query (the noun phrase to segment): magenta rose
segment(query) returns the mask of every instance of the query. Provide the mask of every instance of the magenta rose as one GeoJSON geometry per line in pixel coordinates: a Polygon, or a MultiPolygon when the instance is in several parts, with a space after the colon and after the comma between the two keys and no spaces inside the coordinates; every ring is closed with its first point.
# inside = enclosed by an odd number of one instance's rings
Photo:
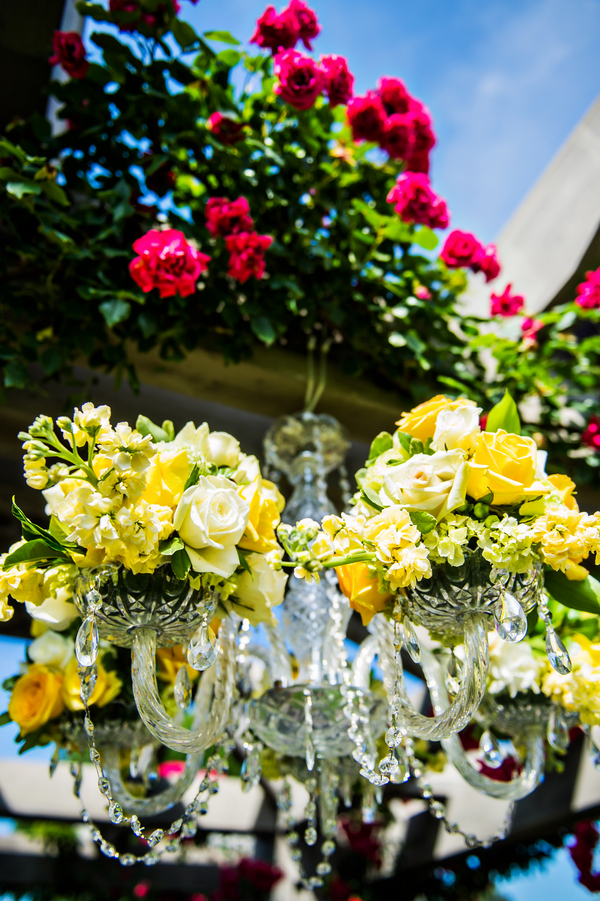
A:
{"type": "Polygon", "coordinates": [[[594,414],[590,417],[585,430],[582,434],[582,443],[589,447],[590,447],[597,451],[600,451],[600,417],[594,414]]]}
{"type": "Polygon", "coordinates": [[[309,8],[303,0],[291,0],[288,9],[296,18],[299,30],[299,37],[303,42],[306,49],[312,51],[311,40],[317,37],[321,30],[317,17],[315,12],[309,8]]]}
{"type": "Polygon", "coordinates": [[[274,58],[274,71],[279,80],[273,90],[285,101],[299,110],[306,110],[312,107],[325,85],[325,76],[314,60],[295,50],[289,50],[278,54],[274,58]]]}
{"type": "Polygon", "coordinates": [[[261,279],[265,270],[264,254],[274,240],[271,236],[260,235],[255,232],[243,232],[226,237],[226,247],[230,254],[228,275],[243,283],[253,276],[257,279],[261,279]]]}
{"type": "Polygon", "coordinates": [[[382,137],[385,127],[386,113],[380,97],[375,91],[368,91],[364,97],[354,97],[348,105],[347,118],[351,128],[354,141],[365,140],[371,142],[378,142],[382,137]]]}
{"type": "Polygon", "coordinates": [[[449,215],[446,202],[433,192],[427,175],[410,172],[405,172],[399,176],[396,183],[387,196],[387,202],[394,205],[395,210],[404,222],[425,225],[431,228],[446,228],[449,223],[449,215]]]}
{"type": "Polygon", "coordinates": [[[387,115],[398,114],[404,114],[409,111],[412,99],[404,84],[400,79],[392,77],[382,77],[378,83],[378,93],[385,109],[387,115]]]}
{"type": "Polygon", "coordinates": [[[180,13],[180,5],[178,0],[166,0],[157,4],[152,4],[148,9],[145,0],[109,0],[109,10],[115,17],[120,31],[134,31],[145,25],[149,30],[155,30],[160,26],[164,26],[169,18],[180,13]]]}
{"type": "Polygon", "coordinates": [[[506,318],[513,316],[520,312],[524,305],[524,297],[519,295],[513,295],[511,292],[512,285],[508,284],[503,293],[499,295],[492,293],[491,298],[491,316],[500,316],[506,318]]]}
{"type": "Polygon", "coordinates": [[[231,145],[236,143],[244,138],[244,123],[240,123],[228,117],[217,111],[212,114],[207,121],[207,127],[215,137],[224,145],[231,145]]]}
{"type": "Polygon", "coordinates": [[[480,271],[484,273],[486,282],[493,280],[499,275],[501,268],[497,255],[497,250],[495,244],[491,244],[486,247],[482,247],[481,251],[478,257],[472,265],[472,269],[475,273],[480,271]]]}
{"type": "Polygon", "coordinates": [[[415,140],[411,156],[407,163],[407,170],[427,174],[430,166],[429,155],[436,142],[436,138],[432,128],[432,121],[430,113],[422,103],[414,98],[410,100],[410,112],[413,117],[415,136],[415,140]]]}
{"type": "Polygon", "coordinates": [[[273,53],[295,47],[300,34],[300,25],[296,16],[289,7],[279,15],[274,6],[268,6],[261,17],[257,20],[256,29],[250,41],[260,47],[270,49],[273,53]]]}
{"type": "Polygon", "coordinates": [[[336,55],[321,56],[321,68],[325,77],[325,82],[324,91],[328,97],[329,101],[331,107],[347,104],[352,97],[353,91],[354,76],[349,71],[346,59],[342,56],[336,55]]]}
{"type": "Polygon", "coordinates": [[[130,275],[145,294],[157,287],[161,298],[173,296],[178,292],[182,298],[196,292],[196,283],[199,276],[206,269],[211,258],[200,252],[188,242],[182,232],[174,229],[167,229],[163,231],[153,229],[133,243],[133,249],[139,255],[129,263],[130,275]]]}
{"type": "Polygon", "coordinates": [[[393,159],[402,159],[406,160],[410,158],[413,150],[415,139],[415,133],[413,117],[410,113],[403,114],[397,113],[388,116],[385,122],[383,135],[381,139],[381,146],[393,159]]]}
{"type": "Polygon", "coordinates": [[[537,342],[537,334],[544,326],[544,322],[534,318],[524,317],[521,324],[521,329],[524,343],[529,347],[537,342]]]}
{"type": "Polygon", "coordinates": [[[220,197],[213,197],[208,200],[205,208],[206,226],[213,237],[225,237],[231,234],[251,231],[253,224],[247,199],[242,196],[233,201],[220,197]]]}
{"type": "Polygon", "coordinates": [[[51,65],[60,65],[69,76],[76,79],[83,79],[87,74],[89,67],[89,63],[86,58],[86,52],[80,35],[76,32],[70,32],[54,31],[52,46],[53,53],[49,60],[51,65]]]}
{"type": "Polygon", "coordinates": [[[482,246],[478,239],[471,233],[458,230],[454,230],[447,237],[443,248],[440,254],[440,257],[448,268],[471,267],[479,258],[483,250],[482,246]]]}
{"type": "Polygon", "coordinates": [[[600,268],[594,271],[588,271],[586,274],[586,280],[577,287],[576,291],[577,295],[575,303],[583,309],[600,309],[600,268]]]}

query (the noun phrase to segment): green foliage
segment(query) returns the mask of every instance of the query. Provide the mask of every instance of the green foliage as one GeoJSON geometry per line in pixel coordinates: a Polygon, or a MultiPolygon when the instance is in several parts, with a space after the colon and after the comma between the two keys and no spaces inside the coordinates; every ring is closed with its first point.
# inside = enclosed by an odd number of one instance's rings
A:
{"type": "Polygon", "coordinates": [[[486,425],[486,431],[495,432],[501,429],[517,435],[521,435],[521,427],[519,415],[516,403],[506,390],[503,399],[490,410],[486,425]]]}
{"type": "Polygon", "coordinates": [[[559,571],[547,570],[544,575],[545,587],[554,599],[568,608],[593,614],[600,615],[600,582],[591,576],[582,581],[569,581],[565,574],[559,571]]]}
{"type": "MultiPolygon", "coordinates": [[[[465,280],[428,256],[438,239],[429,229],[402,224],[385,199],[402,167],[398,161],[372,162],[368,144],[354,145],[342,108],[332,109],[322,97],[311,110],[299,112],[274,95],[271,57],[247,54],[227,31],[210,31],[199,37],[186,22],[167,16],[157,37],[135,33],[135,52],[118,34],[92,33],[90,39],[103,54],[84,79],[51,84],[67,128],[56,136],[41,116],[11,126],[9,140],[0,145],[0,234],[4,251],[0,260],[0,368],[5,387],[24,387],[37,380],[31,364],[40,364],[43,378],[69,378],[75,360],[137,382],[128,352],[159,349],[162,359],[176,361],[198,346],[217,351],[230,363],[250,357],[257,346],[281,343],[303,353],[310,335],[332,344],[330,355],[346,374],[367,377],[383,387],[397,387],[421,400],[441,389],[441,378],[455,378],[481,400],[482,369],[463,337],[477,325],[458,311],[456,302],[465,280]],[[196,294],[161,299],[156,291],[143,295],[127,272],[134,241],[157,224],[158,202],[168,210],[168,225],[180,229],[213,258],[196,294]],[[275,238],[266,256],[267,277],[239,284],[227,275],[228,255],[224,240],[211,238],[205,226],[204,205],[211,196],[247,197],[257,232],[275,238]],[[225,147],[207,127],[208,117],[217,110],[245,124],[243,141],[225,147]],[[245,77],[243,92],[233,92],[233,67],[245,77]],[[433,299],[421,300],[414,292],[426,287],[433,299]],[[46,160],[59,161],[59,177],[46,160]],[[139,203],[152,190],[156,199],[139,203]]],[[[100,4],[79,2],[79,10],[97,22],[116,21],[100,4]]]]}

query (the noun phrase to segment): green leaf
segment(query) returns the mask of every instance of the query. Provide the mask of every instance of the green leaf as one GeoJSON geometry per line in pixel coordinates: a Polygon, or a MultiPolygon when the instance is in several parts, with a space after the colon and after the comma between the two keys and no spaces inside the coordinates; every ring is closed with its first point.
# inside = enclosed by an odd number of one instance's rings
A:
{"type": "Polygon", "coordinates": [[[406,337],[400,333],[396,332],[392,332],[388,337],[388,341],[392,346],[397,347],[404,347],[407,343],[406,337]]]}
{"type": "Polygon", "coordinates": [[[411,511],[410,516],[411,520],[421,533],[422,534],[426,534],[432,531],[435,527],[437,523],[436,518],[430,514],[424,511],[411,511]]]}
{"type": "Polygon", "coordinates": [[[136,424],[136,430],[144,436],[150,435],[154,442],[158,442],[163,441],[168,442],[172,440],[168,431],[154,423],[154,422],[144,415],[140,414],[137,419],[136,424]]]}
{"type": "Polygon", "coordinates": [[[368,459],[373,460],[389,449],[393,446],[393,440],[391,435],[387,431],[382,431],[374,438],[371,444],[368,459]]]}
{"type": "Polygon", "coordinates": [[[251,319],[251,328],[254,334],[262,341],[268,345],[272,344],[276,339],[277,336],[274,327],[268,318],[264,316],[259,316],[251,319]]]}
{"type": "Polygon", "coordinates": [[[503,399],[490,410],[487,421],[485,430],[489,432],[495,432],[502,428],[509,433],[513,433],[517,435],[521,435],[521,426],[517,406],[515,402],[507,390],[503,399]]]}
{"type": "Polygon", "coordinates": [[[223,43],[239,46],[240,42],[227,31],[217,30],[203,32],[203,38],[210,40],[214,40],[223,43]]]}
{"type": "Polygon", "coordinates": [[[600,582],[590,575],[582,581],[570,581],[563,572],[550,570],[546,570],[544,574],[545,587],[553,598],[564,606],[573,609],[593,614],[600,615],[600,582]]]}
{"type": "Polygon", "coordinates": [[[64,551],[60,551],[55,548],[48,545],[44,539],[39,538],[30,540],[10,554],[5,559],[2,568],[7,569],[20,563],[25,563],[30,561],[47,559],[59,557],[65,557],[64,551]]]}
{"type": "Polygon", "coordinates": [[[65,550],[65,546],[54,537],[50,531],[38,526],[29,519],[16,503],[14,497],[12,499],[12,514],[22,525],[22,529],[23,537],[28,541],[39,538],[43,539],[48,546],[63,554],[65,550]]]}
{"type": "Polygon", "coordinates": [[[7,182],[6,187],[7,192],[18,199],[20,199],[27,194],[40,194],[42,190],[41,184],[32,180],[20,179],[21,180],[7,182]]]}
{"type": "Polygon", "coordinates": [[[192,26],[188,23],[179,19],[174,19],[171,25],[171,29],[172,33],[182,50],[190,47],[199,42],[199,37],[192,26]]]}
{"type": "Polygon", "coordinates": [[[396,436],[401,446],[406,452],[406,453],[410,453],[411,442],[413,437],[407,433],[404,433],[400,431],[396,431],[396,436]]]}
{"type": "Polygon", "coordinates": [[[439,240],[438,236],[429,228],[426,226],[422,226],[417,230],[414,231],[413,238],[413,242],[427,250],[433,250],[438,246],[439,240]]]}
{"type": "Polygon", "coordinates": [[[413,228],[399,220],[393,220],[383,231],[383,236],[388,239],[396,243],[412,243],[413,239],[413,228]]]}
{"type": "Polygon", "coordinates": [[[379,511],[383,511],[383,507],[378,496],[372,488],[363,485],[361,488],[361,492],[363,496],[365,501],[371,506],[379,511]]]}
{"type": "Polygon", "coordinates": [[[191,567],[191,561],[185,548],[174,552],[171,558],[171,565],[175,576],[183,581],[186,577],[191,567]]]}
{"type": "Polygon", "coordinates": [[[4,368],[4,386],[7,388],[24,388],[27,384],[29,380],[29,373],[27,365],[21,360],[16,359],[9,362],[4,368]]]}
{"type": "Polygon", "coordinates": [[[42,187],[43,191],[49,199],[63,206],[69,206],[70,202],[63,189],[55,181],[47,181],[42,183],[42,187]]]}
{"type": "Polygon", "coordinates": [[[180,550],[184,549],[184,544],[178,535],[173,535],[159,542],[159,552],[164,555],[170,556],[180,550]]]}
{"type": "Polygon", "coordinates": [[[99,305],[99,309],[107,325],[111,328],[128,318],[131,311],[131,303],[120,299],[113,299],[115,300],[105,301],[99,305]]]}
{"type": "Polygon", "coordinates": [[[168,440],[173,441],[175,437],[175,431],[173,422],[170,420],[164,420],[162,424],[162,428],[165,433],[169,436],[168,440]]]}
{"type": "Polygon", "coordinates": [[[386,226],[392,222],[391,217],[379,213],[373,209],[363,200],[355,197],[352,202],[356,210],[361,213],[370,225],[377,229],[383,226],[386,226]]]}
{"type": "Polygon", "coordinates": [[[200,468],[198,464],[194,464],[186,482],[184,487],[184,491],[198,483],[200,472],[200,468]]]}
{"type": "Polygon", "coordinates": [[[238,547],[236,548],[240,564],[244,570],[251,574],[253,573],[248,562],[246,558],[246,555],[244,551],[238,547]]]}
{"type": "Polygon", "coordinates": [[[217,56],[217,58],[221,63],[229,68],[232,68],[237,65],[242,58],[242,56],[239,52],[232,49],[221,51],[217,56]]]}
{"type": "Polygon", "coordinates": [[[8,710],[0,715],[0,726],[2,726],[12,722],[11,718],[8,712],[8,710]]]}

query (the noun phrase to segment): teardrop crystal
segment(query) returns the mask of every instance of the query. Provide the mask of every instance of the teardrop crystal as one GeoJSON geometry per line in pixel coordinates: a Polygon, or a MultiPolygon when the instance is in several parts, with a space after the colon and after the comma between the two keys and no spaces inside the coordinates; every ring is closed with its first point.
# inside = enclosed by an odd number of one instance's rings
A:
{"type": "Polygon", "coordinates": [[[569,730],[563,714],[560,709],[553,707],[550,714],[547,730],[547,736],[549,744],[557,751],[566,751],[569,745],[569,730]]]}
{"type": "Polygon", "coordinates": [[[311,735],[309,734],[306,739],[305,746],[305,757],[307,769],[311,772],[314,768],[315,762],[315,749],[313,741],[311,735]]]}
{"type": "Polygon", "coordinates": [[[404,633],[404,643],[407,651],[414,663],[419,663],[421,658],[421,648],[419,640],[412,622],[405,616],[403,621],[404,633]]]}
{"type": "Polygon", "coordinates": [[[394,749],[394,755],[398,762],[398,767],[395,772],[391,775],[391,782],[395,784],[401,784],[407,781],[410,777],[410,770],[408,758],[406,750],[401,744],[394,749]]]}
{"type": "Polygon", "coordinates": [[[379,769],[382,774],[389,776],[393,775],[397,771],[399,767],[398,761],[394,755],[388,755],[380,760],[379,765],[379,769]]]}
{"type": "Polygon", "coordinates": [[[447,691],[452,695],[457,695],[461,687],[462,675],[462,664],[453,652],[447,663],[445,677],[445,683],[447,691]]]}
{"type": "Polygon", "coordinates": [[[503,761],[503,756],[497,738],[489,730],[485,730],[482,735],[480,741],[479,746],[483,756],[484,763],[491,768],[496,769],[502,765],[503,761]]]}
{"type": "Polygon", "coordinates": [[[524,638],[527,632],[527,620],[522,607],[518,600],[508,592],[504,591],[501,596],[500,600],[496,603],[494,610],[496,630],[501,639],[508,642],[519,642],[524,638]]]}
{"type": "Polygon", "coordinates": [[[571,660],[565,646],[553,627],[549,625],[546,632],[546,649],[549,660],[553,668],[561,675],[566,675],[571,672],[572,668],[571,660]]]}
{"type": "Polygon", "coordinates": [[[217,655],[217,650],[210,640],[207,623],[203,622],[196,631],[190,640],[187,653],[187,658],[190,665],[196,670],[201,672],[207,669],[215,662],[217,655]]]}
{"type": "Polygon", "coordinates": [[[98,655],[99,640],[97,627],[95,617],[89,615],[83,621],[77,634],[75,645],[75,651],[77,659],[80,665],[84,667],[90,667],[95,663],[98,655]]]}
{"type": "Polygon", "coordinates": [[[188,671],[187,666],[183,665],[179,670],[176,677],[174,685],[174,696],[177,706],[183,710],[187,709],[190,705],[192,700],[192,687],[188,671]]]}

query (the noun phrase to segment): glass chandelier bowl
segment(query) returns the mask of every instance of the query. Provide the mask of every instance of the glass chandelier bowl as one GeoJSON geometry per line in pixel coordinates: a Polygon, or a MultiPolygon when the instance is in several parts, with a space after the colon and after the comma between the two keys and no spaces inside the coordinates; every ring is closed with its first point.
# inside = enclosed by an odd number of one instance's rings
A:
{"type": "Polygon", "coordinates": [[[208,637],[208,627],[217,605],[218,595],[212,590],[195,589],[173,575],[170,564],[164,564],[151,574],[137,574],[115,565],[83,570],[74,594],[75,603],[84,620],[77,641],[78,657],[82,665],[93,666],[99,640],[103,639],[117,646],[131,648],[133,693],[140,718],[152,736],[167,747],[186,754],[196,754],[213,745],[228,724],[235,683],[235,630],[228,617],[223,622],[214,649],[208,637]],[[166,711],[160,699],[156,677],[156,651],[158,647],[169,647],[190,642],[199,641],[203,657],[198,668],[215,670],[210,677],[200,679],[196,697],[195,724],[191,730],[181,727],[166,711]]]}

